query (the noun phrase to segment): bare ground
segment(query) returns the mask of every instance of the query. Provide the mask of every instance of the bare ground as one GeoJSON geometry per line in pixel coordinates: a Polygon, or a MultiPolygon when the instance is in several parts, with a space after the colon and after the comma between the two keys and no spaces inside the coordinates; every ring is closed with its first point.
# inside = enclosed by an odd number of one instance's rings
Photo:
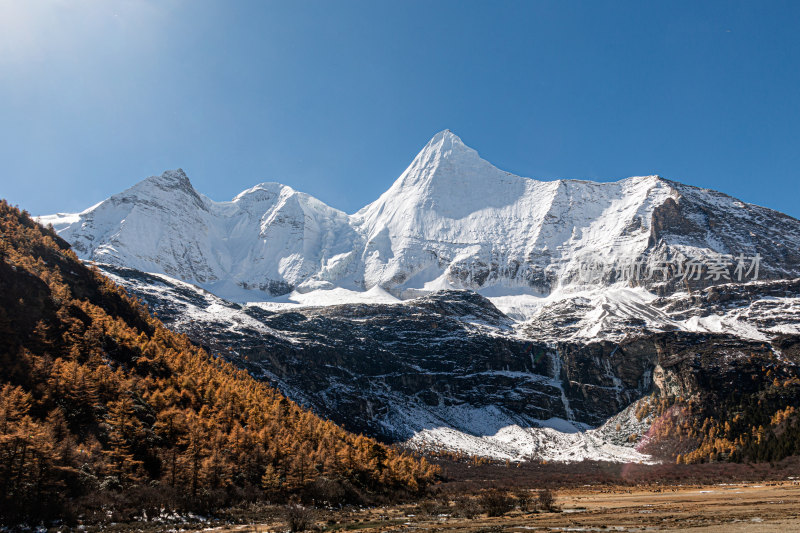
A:
{"type": "MultiPolygon", "coordinates": [[[[432,511],[421,504],[355,510],[318,512],[313,527],[319,531],[359,531],[363,533],[418,531],[455,531],[467,533],[550,531],[645,531],[662,530],[701,533],[775,532],[786,533],[800,530],[800,481],[717,484],[686,486],[620,487],[594,486],[559,490],[556,501],[562,512],[530,512],[512,511],[503,516],[490,518],[484,514],[472,519],[458,518],[440,508],[432,511]]],[[[278,519],[264,524],[233,526],[219,530],[247,532],[287,531],[285,522],[278,519]]]]}

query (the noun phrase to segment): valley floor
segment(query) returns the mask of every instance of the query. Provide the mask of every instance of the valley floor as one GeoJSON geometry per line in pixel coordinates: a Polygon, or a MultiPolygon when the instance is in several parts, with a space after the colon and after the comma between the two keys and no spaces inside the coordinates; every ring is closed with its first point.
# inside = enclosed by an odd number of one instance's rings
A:
{"type": "MultiPolygon", "coordinates": [[[[557,492],[557,503],[562,512],[527,512],[513,511],[503,516],[490,518],[482,515],[473,519],[455,518],[446,514],[423,512],[424,504],[328,513],[319,517],[315,529],[325,531],[359,531],[363,533],[426,531],[456,531],[466,533],[490,532],[567,531],[648,531],[657,530],[717,533],[736,533],[741,531],[780,532],[800,531],[800,480],[778,482],[646,487],[617,487],[597,486],[567,489],[557,492]]],[[[217,531],[262,533],[287,530],[284,521],[256,525],[245,525],[222,528],[217,531]]]]}

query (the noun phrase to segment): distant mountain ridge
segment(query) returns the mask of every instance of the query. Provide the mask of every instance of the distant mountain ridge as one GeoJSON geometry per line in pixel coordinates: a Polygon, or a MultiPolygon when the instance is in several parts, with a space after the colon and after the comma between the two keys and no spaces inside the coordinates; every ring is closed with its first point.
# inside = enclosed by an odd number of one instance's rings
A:
{"type": "MultiPolygon", "coordinates": [[[[39,217],[41,223],[51,223],[82,258],[167,275],[196,284],[234,301],[266,299],[294,292],[300,293],[337,288],[362,292],[377,286],[402,299],[441,289],[471,289],[497,296],[516,294],[545,295],[582,286],[581,270],[589,261],[616,264],[640,257],[651,264],[661,261],[715,255],[761,254],[761,277],[777,279],[800,278],[800,221],[775,211],[745,203],[718,192],[695,188],[654,176],[630,178],[607,183],[573,180],[538,181],[503,172],[484,160],[448,129],[434,136],[390,188],[375,201],[351,216],[288,186],[265,182],[245,191],[229,202],[216,202],[195,191],[182,169],[149,178],[79,214],[61,214],[39,217]]],[[[640,284],[665,295],[685,287],[653,278],[640,284]]],[[[625,281],[607,271],[599,283],[608,286],[625,281]]]]}

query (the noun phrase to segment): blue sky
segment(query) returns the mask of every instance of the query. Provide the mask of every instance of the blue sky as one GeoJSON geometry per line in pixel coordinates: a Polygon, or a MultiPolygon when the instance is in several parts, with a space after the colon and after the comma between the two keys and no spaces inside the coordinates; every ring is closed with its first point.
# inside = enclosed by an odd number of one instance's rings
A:
{"type": "Polygon", "coordinates": [[[153,174],[181,166],[201,193],[222,201],[261,181],[279,181],[311,194],[333,206],[352,213],[387,189],[434,133],[448,127],[497,167],[539,180],[563,177],[609,181],[633,175],[659,174],[686,183],[713,188],[799,217],[800,119],[800,2],[651,2],[301,1],[178,1],[0,0],[0,195],[36,214],[81,210],[153,174]]]}

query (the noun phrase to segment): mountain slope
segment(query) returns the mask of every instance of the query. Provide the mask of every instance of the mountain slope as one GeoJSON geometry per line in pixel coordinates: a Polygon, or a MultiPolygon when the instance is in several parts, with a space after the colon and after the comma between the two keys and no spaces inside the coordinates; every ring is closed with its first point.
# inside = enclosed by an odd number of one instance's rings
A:
{"type": "Polygon", "coordinates": [[[323,497],[315,488],[321,481],[352,496],[359,491],[416,490],[436,473],[424,462],[420,462],[365,437],[352,435],[290,402],[278,392],[192,344],[186,337],[169,331],[132,298],[96,270],[86,268],[60,238],[2,200],[0,204],[0,481],[0,519],[63,517],[68,508],[114,520],[130,505],[138,512],[150,503],[206,510],[256,496],[282,498],[290,494],[323,497]],[[78,500],[89,493],[92,499],[78,500]]]}
{"type": "Polygon", "coordinates": [[[338,276],[347,260],[343,255],[351,253],[357,236],[349,225],[347,216],[309,196],[279,184],[263,183],[243,192],[229,202],[214,202],[196,192],[183,172],[176,170],[149,178],[79,214],[40,217],[40,223],[52,223],[82,258],[163,273],[198,284],[234,298],[250,289],[267,295],[282,294],[315,275],[322,280],[330,270],[338,276]]]}
{"type": "MultiPolygon", "coordinates": [[[[195,192],[182,170],[151,178],[79,214],[40,216],[41,223],[51,223],[82,258],[164,274],[196,284],[234,301],[263,300],[295,291],[299,294],[336,288],[364,291],[378,286],[403,299],[439,289],[458,288],[481,290],[488,296],[547,295],[584,286],[641,285],[662,295],[686,289],[687,281],[676,275],[626,276],[619,268],[635,260],[653,269],[666,262],[745,256],[761,255],[760,278],[800,278],[800,221],[768,209],[746,204],[724,194],[679,184],[656,176],[632,178],[610,183],[567,180],[544,182],[516,176],[493,167],[448,130],[435,135],[392,186],[381,197],[352,216],[344,214],[307,195],[278,184],[262,184],[240,194],[230,202],[215,202],[195,192]],[[596,276],[586,280],[586,267],[597,268],[596,276]]],[[[707,274],[688,282],[694,289],[731,280],[734,265],[729,265],[727,278],[707,274]]]]}
{"type": "Polygon", "coordinates": [[[561,301],[533,322],[519,324],[499,311],[489,300],[471,291],[441,291],[403,302],[281,307],[263,303],[241,305],[225,301],[194,286],[170,278],[119,267],[101,266],[106,274],[145,300],[166,323],[260,378],[269,381],[299,403],[353,431],[427,450],[443,450],[514,460],[578,461],[588,459],[645,463],[690,452],[699,445],[705,417],[722,424],[740,408],[730,404],[730,390],[738,391],[741,399],[772,395],[769,416],[800,401],[792,380],[798,376],[800,305],[800,282],[775,281],[715,286],[691,296],[677,295],[642,303],[614,317],[611,307],[602,321],[586,311],[594,302],[561,301]],[[680,427],[664,426],[656,416],[638,416],[640,405],[654,395],[656,405],[673,406],[682,399],[692,399],[690,413],[680,416],[680,427]],[[692,428],[680,446],[655,444],[665,439],[652,427],[671,427],[670,438],[692,428]],[[650,306],[667,322],[660,331],[635,316],[650,306]],[[593,320],[605,328],[604,338],[572,333],[593,320]],[[693,417],[703,417],[696,429],[693,417]],[[755,338],[741,336],[749,330],[755,338]]]}
{"type": "Polygon", "coordinates": [[[751,375],[751,398],[769,391],[769,370],[789,380],[794,374],[794,340],[800,333],[800,220],[711,191],[652,176],[602,183],[574,180],[543,182],[516,176],[493,167],[448,130],[434,136],[391,187],[374,202],[350,216],[283,186],[264,183],[228,202],[216,203],[195,193],[181,172],[152,178],[121,194],[80,214],[41,217],[80,249],[81,257],[102,261],[102,270],[148,302],[173,327],[276,386],[293,399],[352,430],[382,439],[512,458],[645,460],[631,446],[641,444],[641,420],[626,418],[609,431],[608,420],[651,393],[675,399],[680,394],[717,402],[739,372],[751,375]],[[135,233],[127,234],[129,203],[152,210],[135,233]],[[575,454],[567,456],[559,450],[566,445],[575,454]],[[105,212],[102,228],[93,220],[105,212]]]}

